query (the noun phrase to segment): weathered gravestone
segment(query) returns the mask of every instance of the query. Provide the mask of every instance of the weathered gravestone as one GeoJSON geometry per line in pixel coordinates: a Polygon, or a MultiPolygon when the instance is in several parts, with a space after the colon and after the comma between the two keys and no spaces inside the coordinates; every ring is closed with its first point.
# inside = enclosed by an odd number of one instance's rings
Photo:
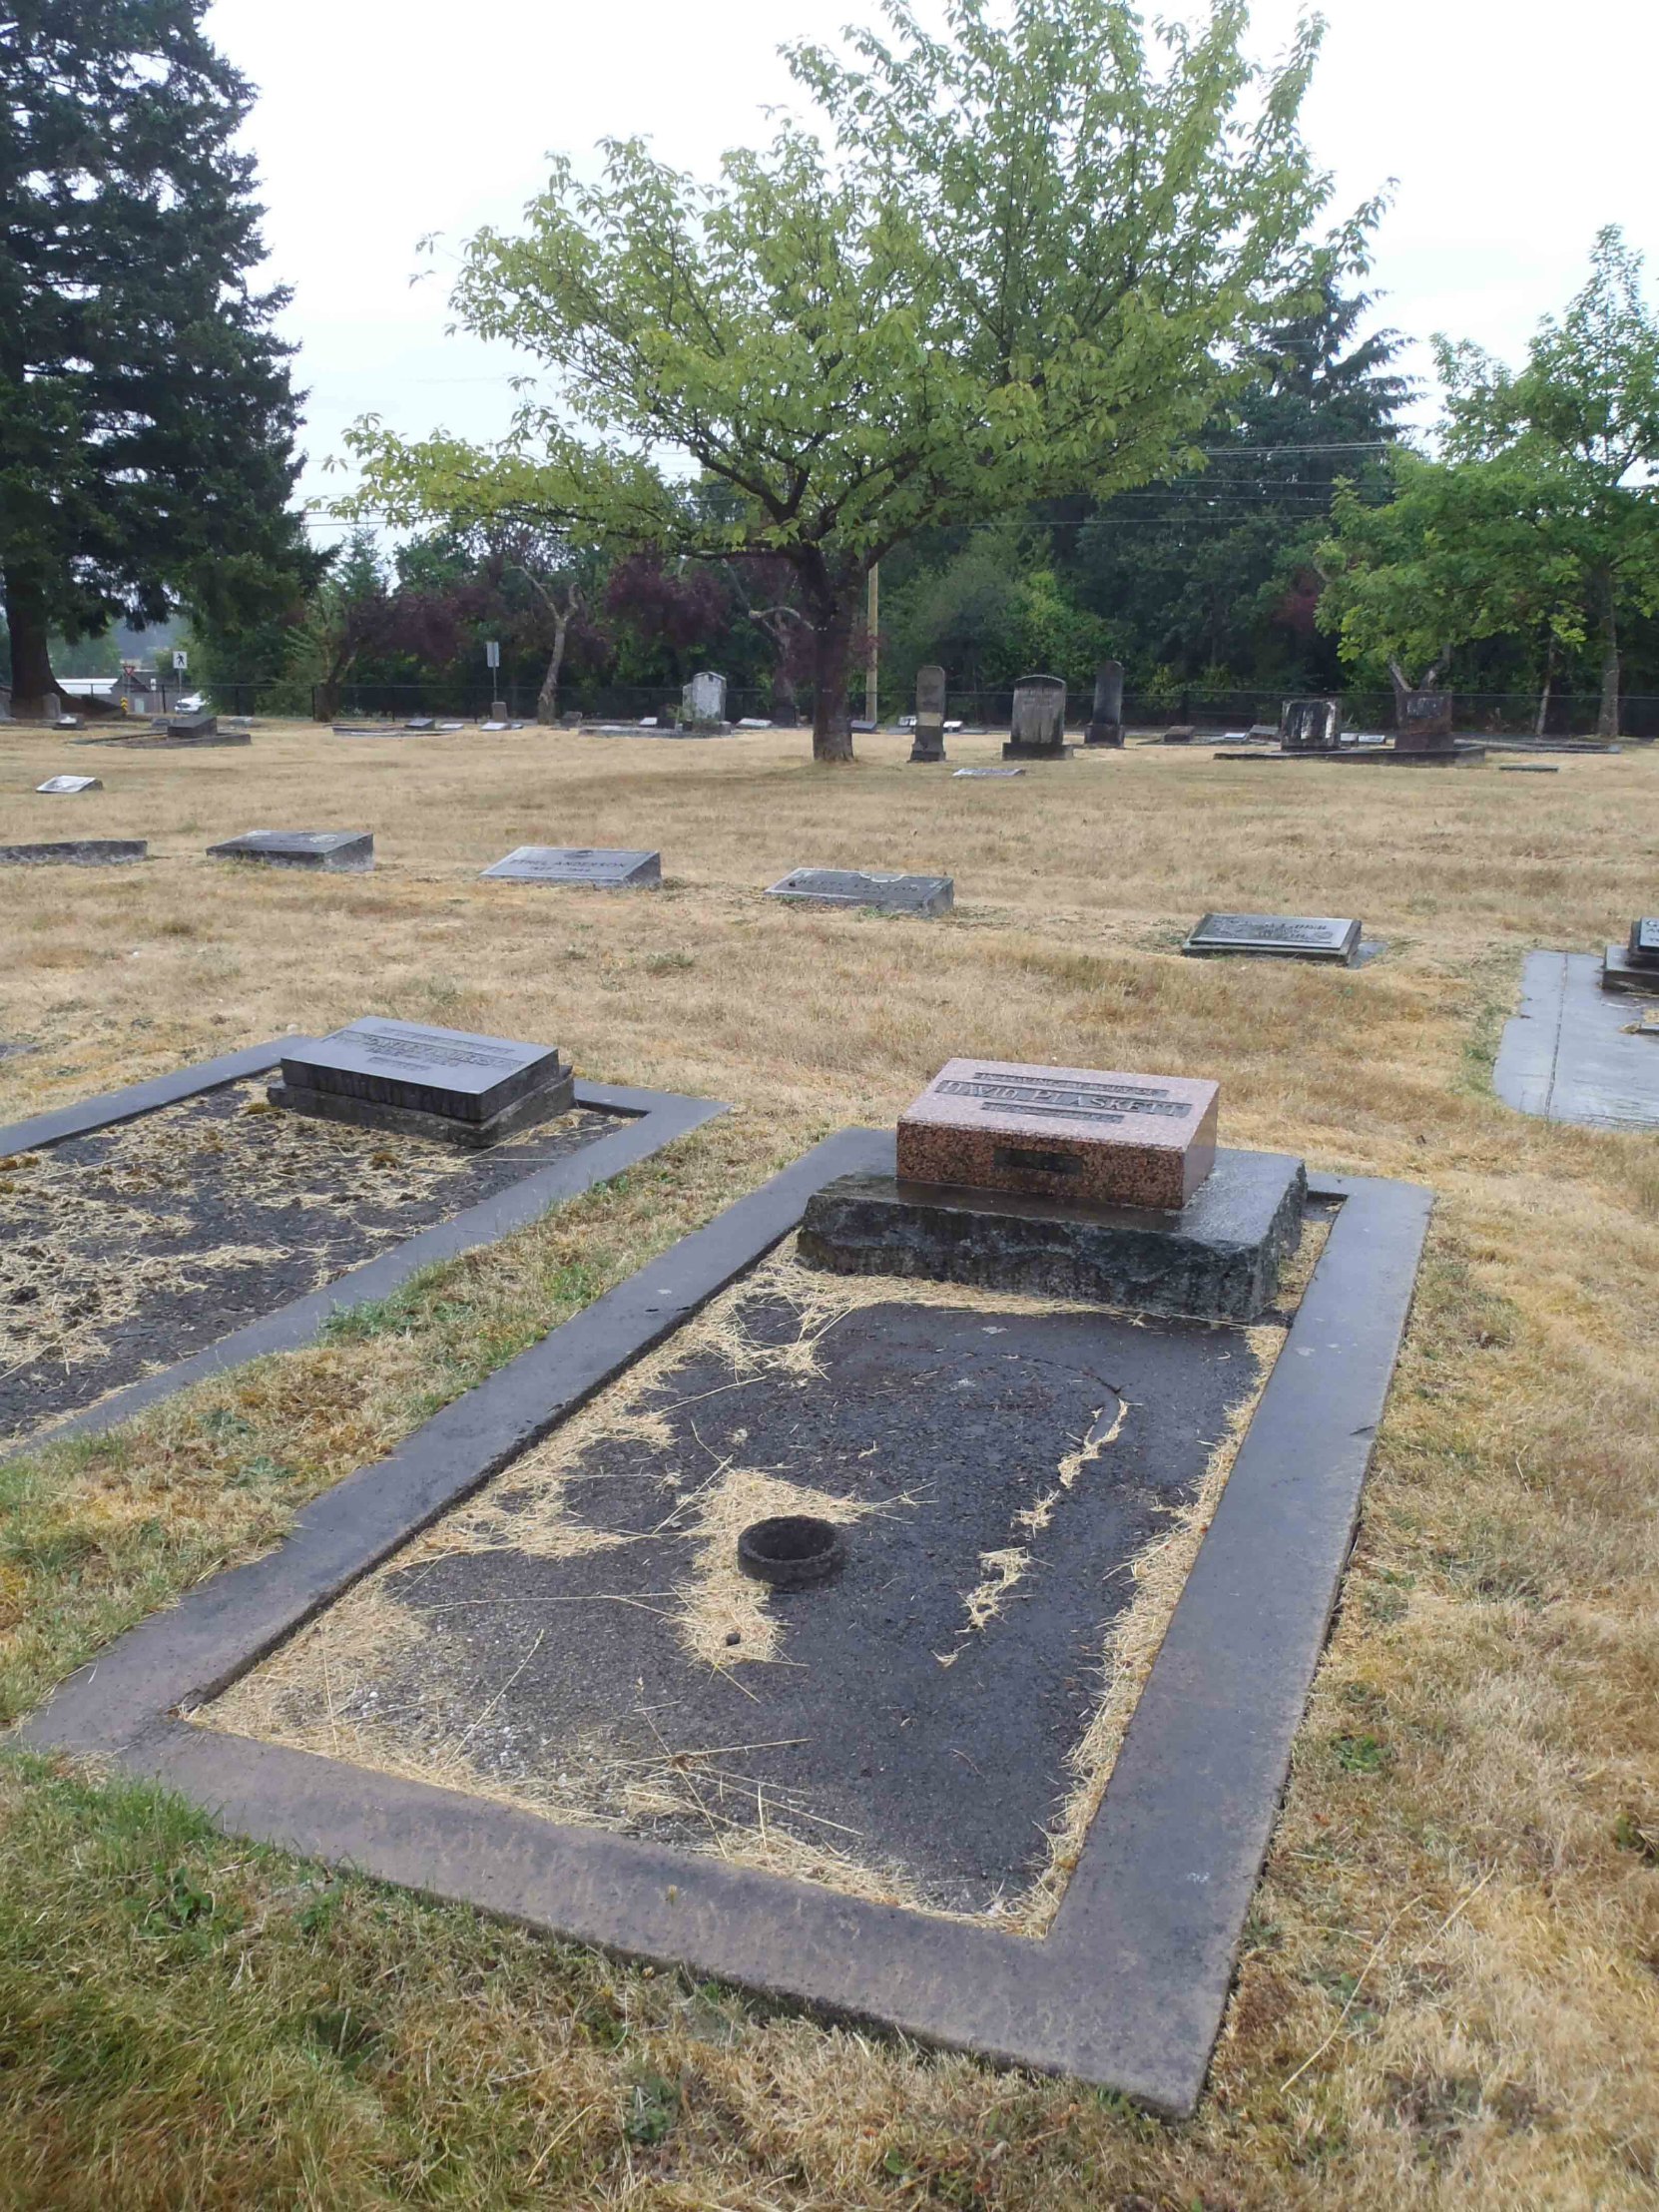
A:
{"type": "Polygon", "coordinates": [[[75,840],[22,843],[0,845],[0,865],[45,865],[49,864],[110,865],[141,861],[148,857],[148,840],[128,839],[83,839],[75,840]]]}
{"type": "Polygon", "coordinates": [[[1162,738],[1162,743],[1166,745],[1186,745],[1192,743],[1197,735],[1196,726],[1175,726],[1166,730],[1162,738]]]}
{"type": "Polygon", "coordinates": [[[63,714],[53,719],[52,727],[59,732],[73,732],[82,730],[85,726],[83,717],[71,714],[63,714]]]}
{"type": "Polygon", "coordinates": [[[1180,948],[1191,955],[1262,955],[1292,957],[1349,964],[1360,947],[1362,923],[1358,918],[1276,916],[1212,912],[1205,914],[1180,948]]]}
{"type": "Polygon", "coordinates": [[[482,872],[481,879],[501,879],[552,885],[585,884],[608,888],[655,887],[661,883],[661,852],[641,849],[575,848],[521,845],[482,872]]]}
{"type": "Polygon", "coordinates": [[[432,732],[436,727],[435,718],[421,716],[408,719],[403,725],[405,730],[416,733],[432,732]]]}
{"type": "Polygon", "coordinates": [[[373,833],[353,831],[256,830],[209,846],[208,855],[276,866],[330,872],[367,872],[375,865],[373,833]]]}
{"type": "Polygon", "coordinates": [[[1342,704],[1335,697],[1290,699],[1285,703],[1282,713],[1280,736],[1286,752],[1314,752],[1335,750],[1339,743],[1342,704]]]}
{"type": "Polygon", "coordinates": [[[75,795],[105,789],[99,778],[61,775],[49,779],[35,790],[41,795],[75,795]]]}
{"type": "Polygon", "coordinates": [[[1633,921],[1625,945],[1611,944],[1606,946],[1600,980],[1604,990],[1659,992],[1659,916],[1638,917],[1633,921]]]}
{"type": "Polygon", "coordinates": [[[1271,1301],[1281,1262],[1298,1241],[1307,1183],[1301,1161],[1285,1156],[1217,1150],[1218,1085],[1176,1077],[957,1059],[948,1062],[898,1122],[895,1176],[853,1175],[831,1182],[809,1202],[800,1237],[801,1260],[835,1272],[910,1276],[1219,1318],[1251,1319],[1271,1301]]]}
{"type": "Polygon", "coordinates": [[[943,668],[928,664],[917,671],[915,727],[910,762],[938,763],[945,761],[944,724],[946,701],[946,676],[943,668]]]}
{"type": "Polygon", "coordinates": [[[1400,753],[1431,754],[1450,754],[1453,750],[1453,695],[1445,691],[1405,689],[1398,694],[1398,712],[1395,748],[1400,753]]]}
{"type": "Polygon", "coordinates": [[[1037,674],[1020,680],[1014,687],[1010,741],[1003,746],[1004,760],[1061,760],[1069,758],[1072,750],[1064,742],[1066,686],[1062,678],[1037,674]]]}
{"type": "Polygon", "coordinates": [[[515,1131],[571,1110],[574,1076],[556,1048],[367,1016],[319,1040],[306,1040],[281,1054],[281,1081],[270,1088],[272,1104],[331,1120],[437,1138],[476,1149],[515,1131]]]}
{"type": "Polygon", "coordinates": [[[1100,663],[1096,672],[1091,717],[1085,732],[1085,745],[1090,746],[1121,747],[1124,742],[1123,713],[1124,670],[1122,664],[1113,659],[1100,663]]]}
{"type": "Polygon", "coordinates": [[[824,868],[799,868],[768,888],[767,895],[790,903],[845,908],[873,908],[930,917],[949,911],[953,908],[953,878],[941,876],[824,868]]]}
{"type": "Polygon", "coordinates": [[[204,712],[171,716],[166,725],[167,736],[177,738],[204,738],[218,735],[218,720],[215,715],[204,712]]]}
{"type": "Polygon", "coordinates": [[[683,706],[694,725],[725,725],[727,710],[727,679],[719,672],[704,671],[696,674],[684,688],[683,706]]]}

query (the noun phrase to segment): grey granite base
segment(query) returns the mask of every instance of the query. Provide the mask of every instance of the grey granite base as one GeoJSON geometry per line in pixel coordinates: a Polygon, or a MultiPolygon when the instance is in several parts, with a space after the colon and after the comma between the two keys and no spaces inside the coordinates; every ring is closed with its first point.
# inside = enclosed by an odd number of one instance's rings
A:
{"type": "Polygon", "coordinates": [[[1631,960],[1627,946],[1610,942],[1606,947],[1600,977],[1601,988],[1608,991],[1647,994],[1659,994],[1659,967],[1643,965],[1631,960]]]}
{"type": "Polygon", "coordinates": [[[1281,1265],[1298,1244],[1307,1186],[1302,1162],[1290,1156],[1223,1149],[1209,1178],[1181,1212],[1085,1208],[1009,1193],[902,1182],[885,1175],[846,1175],[815,1192],[803,1217],[799,1251],[804,1262],[835,1273],[912,1277],[1043,1296],[1077,1298],[1137,1311],[1233,1321],[1256,1319],[1272,1302],[1281,1265]]]}
{"type": "Polygon", "coordinates": [[[271,1084],[267,1095],[274,1106],[349,1125],[384,1130],[453,1144],[468,1149],[483,1149],[515,1133],[571,1111],[574,1103],[574,1077],[568,1067],[559,1082],[515,1100],[488,1120],[476,1122],[360,1097],[283,1082],[271,1084]]]}

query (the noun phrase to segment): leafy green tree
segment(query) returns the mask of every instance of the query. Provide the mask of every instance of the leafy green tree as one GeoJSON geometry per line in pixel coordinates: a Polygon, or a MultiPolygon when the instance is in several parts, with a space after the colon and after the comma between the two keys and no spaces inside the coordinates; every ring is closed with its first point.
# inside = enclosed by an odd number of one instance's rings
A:
{"type": "Polygon", "coordinates": [[[1386,496],[1386,453],[1412,386],[1391,366],[1402,342],[1389,330],[1355,336],[1371,296],[1342,289],[1340,277],[1362,274],[1363,265],[1327,275],[1310,308],[1270,329],[1249,356],[1246,379],[1203,431],[1204,465],[1167,483],[1147,486],[1109,500],[1077,529],[1055,529],[1055,557],[1076,598],[1111,622],[1137,686],[1158,666],[1192,680],[1208,667],[1245,679],[1325,686],[1337,678],[1336,654],[1316,632],[1314,613],[1321,587],[1315,549],[1328,534],[1336,486],[1347,479],[1361,499],[1386,496]]]}
{"type": "Polygon", "coordinates": [[[886,0],[887,33],[854,32],[849,58],[807,44],[788,50],[793,74],[823,111],[823,137],[788,121],[767,151],[728,154],[718,184],[701,188],[653,159],[640,142],[608,143],[601,181],[584,185],[562,159],[518,238],[482,231],[467,247],[452,302],[467,329],[520,344],[552,374],[552,402],[524,398],[502,443],[482,450],[443,434],[409,445],[368,417],[347,441],[364,469],[359,503],[401,520],[456,513],[549,516],[596,545],[728,561],[771,555],[789,564],[812,635],[817,758],[851,758],[847,697],[853,635],[870,565],[920,530],[993,516],[1088,485],[1104,493],[1166,474],[1212,412],[1235,350],[1276,322],[1321,267],[1306,240],[1330,190],[1302,145],[1297,116],[1318,46],[1318,24],[1304,25],[1282,69],[1263,74],[1243,58],[1247,0],[1216,0],[1201,27],[1146,30],[1129,0],[1016,0],[1007,21],[985,0],[948,0],[948,38],[931,37],[901,0],[886,0]]]}
{"type": "Polygon", "coordinates": [[[1592,250],[1590,277],[1562,317],[1542,320],[1522,368],[1513,373],[1471,344],[1436,340],[1437,365],[1447,392],[1441,451],[1452,466],[1507,466],[1529,490],[1551,565],[1577,572],[1571,598],[1577,619],[1599,643],[1601,699],[1598,728],[1605,737],[1619,733],[1622,625],[1629,616],[1650,616],[1659,610],[1659,513],[1654,482],[1659,466],[1659,321],[1642,296],[1642,260],[1610,226],[1599,233],[1592,250]]]}
{"type": "Polygon", "coordinates": [[[54,692],[48,636],[97,634],[119,615],[154,623],[185,598],[208,627],[257,617],[289,596],[311,562],[285,506],[294,478],[295,402],[272,320],[286,295],[252,288],[248,277],[262,257],[252,159],[232,144],[252,105],[251,89],[202,34],[208,0],[11,0],[0,19],[0,559],[16,707],[38,714],[54,692]]]}

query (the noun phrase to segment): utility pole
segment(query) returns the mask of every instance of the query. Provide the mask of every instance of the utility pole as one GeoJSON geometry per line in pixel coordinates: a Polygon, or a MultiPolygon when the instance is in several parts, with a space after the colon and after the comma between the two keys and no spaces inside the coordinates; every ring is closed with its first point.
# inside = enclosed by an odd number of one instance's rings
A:
{"type": "Polygon", "coordinates": [[[874,563],[868,572],[866,621],[867,651],[865,678],[865,720],[873,723],[878,720],[878,669],[879,563],[874,563]]]}

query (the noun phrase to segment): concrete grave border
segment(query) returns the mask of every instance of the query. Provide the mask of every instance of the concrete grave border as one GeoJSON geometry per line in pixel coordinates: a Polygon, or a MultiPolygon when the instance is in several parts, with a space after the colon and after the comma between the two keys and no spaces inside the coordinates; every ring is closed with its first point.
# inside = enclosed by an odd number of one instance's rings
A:
{"type": "Polygon", "coordinates": [[[1659,1051],[1650,1041],[1624,1034],[1624,1026],[1651,1000],[1601,988],[1601,962],[1595,955],[1536,949],[1526,955],[1519,1004],[1504,1026],[1492,1077],[1495,1095],[1504,1106],[1554,1122],[1637,1135],[1659,1128],[1659,1051]]]}
{"type": "MultiPolygon", "coordinates": [[[[2,1461],[72,1436],[101,1432],[196,1382],[251,1360],[312,1343],[331,1315],[383,1298],[421,1269],[496,1241],[548,1211],[649,1158],[669,1143],[729,1109],[721,1101],[576,1080],[574,1105],[631,1117],[627,1124],[542,1167],[529,1166],[523,1178],[444,1222],[433,1224],[386,1251],[153,1376],[146,1377],[0,1452],[2,1461]]],[[[53,1110],[0,1129],[0,1158],[103,1130],[279,1066],[283,1052],[318,1041],[289,1034],[95,1098],[53,1110]]],[[[533,1145],[537,1132],[528,1131],[518,1142],[533,1145]]]]}
{"type": "Polygon", "coordinates": [[[893,1135],[851,1128],[832,1136],[438,1413],[381,1461],[358,1470],[306,1507],[276,1551],[204,1582],[70,1678],[22,1731],[30,1745],[105,1759],[207,1805],[224,1829],[591,1944],[898,2029],[927,2041],[1110,2086],[1166,2113],[1195,2110],[1228,1998],[1237,1951],[1358,1522],[1360,1500],[1412,1297],[1433,1195],[1422,1187],[1368,1178],[1312,1177],[1311,1194],[1337,1209],[1334,1224],[1140,1697],[1107,1792],[1048,1935],[1032,1940],[804,1884],[192,1724],[180,1717],[216,1695],[684,1323],[797,1226],[810,1194],[846,1172],[893,1173],[893,1135]]]}

